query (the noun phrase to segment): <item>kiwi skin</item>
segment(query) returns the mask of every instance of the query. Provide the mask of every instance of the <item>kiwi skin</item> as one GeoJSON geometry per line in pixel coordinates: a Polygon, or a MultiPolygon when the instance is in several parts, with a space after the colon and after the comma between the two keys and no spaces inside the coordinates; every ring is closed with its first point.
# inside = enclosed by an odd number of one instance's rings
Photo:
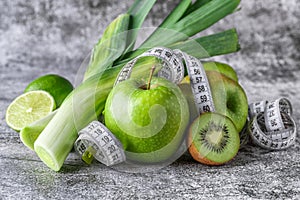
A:
{"type": "MultiPolygon", "coordinates": [[[[227,117],[223,115],[215,113],[204,113],[196,119],[195,119],[193,123],[190,127],[188,137],[187,143],[188,142],[189,149],[188,149],[190,154],[193,158],[195,160],[203,164],[212,166],[216,166],[223,165],[227,163],[233,159],[237,154],[240,146],[240,142],[238,133],[234,127],[234,126],[233,122],[227,117]],[[231,158],[226,160],[223,162],[217,162],[210,159],[209,159],[203,155],[201,153],[194,142],[195,138],[193,131],[192,133],[192,128],[197,122],[199,125],[199,120],[205,115],[217,116],[227,118],[227,121],[228,123],[232,123],[231,125],[234,129],[235,133],[231,133],[234,134],[236,134],[235,137],[236,135],[237,140],[236,141],[236,148],[231,150],[234,152],[231,156],[231,158]]],[[[234,135],[232,135],[232,136],[233,137],[234,135]]]]}
{"type": "Polygon", "coordinates": [[[203,164],[213,166],[217,166],[225,164],[226,163],[221,163],[212,161],[206,158],[200,154],[196,147],[194,143],[191,143],[190,148],[189,146],[189,151],[193,158],[194,159],[199,162],[203,164]]]}

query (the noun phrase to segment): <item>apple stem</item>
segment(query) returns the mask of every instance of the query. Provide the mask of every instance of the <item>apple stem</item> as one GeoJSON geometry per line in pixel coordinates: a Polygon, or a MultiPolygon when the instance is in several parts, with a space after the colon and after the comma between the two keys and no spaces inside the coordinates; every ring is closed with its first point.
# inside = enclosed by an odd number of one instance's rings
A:
{"type": "Polygon", "coordinates": [[[151,69],[149,79],[148,78],[147,90],[149,90],[151,85],[151,80],[153,76],[154,72],[156,68],[156,67],[154,64],[151,69]]]}

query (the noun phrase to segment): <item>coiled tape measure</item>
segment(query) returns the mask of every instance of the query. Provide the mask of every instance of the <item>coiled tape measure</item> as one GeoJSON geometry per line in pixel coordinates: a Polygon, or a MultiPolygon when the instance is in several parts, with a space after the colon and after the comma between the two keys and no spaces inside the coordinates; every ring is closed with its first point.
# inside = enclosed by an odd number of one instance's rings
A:
{"type": "Polygon", "coordinates": [[[249,105],[249,114],[252,119],[248,128],[249,133],[254,143],[266,149],[273,150],[280,150],[285,149],[293,145],[295,141],[297,132],[297,127],[295,122],[292,116],[292,108],[291,104],[289,100],[285,98],[279,98],[272,102],[264,101],[256,102],[249,105]]]}
{"type": "MultiPolygon", "coordinates": [[[[158,72],[158,76],[168,79],[174,83],[179,84],[184,77],[184,65],[186,68],[190,79],[190,83],[194,98],[196,107],[198,110],[199,114],[206,112],[214,112],[215,109],[208,80],[204,69],[201,63],[198,59],[179,50],[173,50],[163,47],[156,47],[144,53],[127,63],[120,71],[114,85],[116,85],[121,82],[128,79],[136,62],[143,57],[154,56],[162,61],[162,69],[158,72]]],[[[100,162],[108,166],[118,164],[125,161],[126,157],[122,145],[119,141],[104,125],[97,121],[93,121],[85,128],[79,132],[79,136],[74,145],[76,151],[82,156],[83,160],[89,163],[93,157],[97,159],[100,162]],[[103,143],[103,141],[107,141],[107,143],[103,143]]],[[[251,108],[258,112],[257,106],[251,108]]],[[[252,123],[257,128],[254,130],[258,130],[256,124],[252,123]]]]}

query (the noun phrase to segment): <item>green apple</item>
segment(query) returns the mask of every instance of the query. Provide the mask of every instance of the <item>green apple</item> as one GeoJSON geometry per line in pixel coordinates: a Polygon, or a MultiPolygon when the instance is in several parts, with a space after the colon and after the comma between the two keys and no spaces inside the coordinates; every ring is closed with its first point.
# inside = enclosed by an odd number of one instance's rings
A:
{"type": "Polygon", "coordinates": [[[104,114],[105,124],[115,136],[119,139],[123,146],[128,160],[146,163],[158,163],[170,159],[177,151],[185,138],[186,130],[189,120],[189,107],[186,99],[177,85],[163,78],[153,77],[149,86],[146,80],[129,79],[118,84],[113,88],[108,97],[106,102],[104,114]]]}
{"type": "Polygon", "coordinates": [[[182,83],[178,84],[178,86],[181,90],[187,100],[189,106],[190,118],[189,116],[190,122],[189,124],[191,124],[199,115],[200,114],[197,107],[196,107],[194,95],[192,91],[191,87],[189,83],[182,83]]]}
{"type": "MultiPolygon", "coordinates": [[[[229,65],[224,63],[212,61],[208,61],[210,62],[202,62],[205,72],[210,71],[215,71],[220,73],[237,82],[238,82],[238,77],[236,71],[229,65]]],[[[190,79],[189,76],[185,76],[183,80],[182,79],[181,84],[185,84],[185,83],[189,84],[190,83],[190,79]]]]}
{"type": "Polygon", "coordinates": [[[222,114],[230,118],[234,123],[238,132],[242,130],[246,122],[248,114],[248,104],[247,97],[244,90],[239,84],[239,83],[218,72],[214,71],[207,71],[206,73],[209,83],[212,95],[216,113],[222,114]]]}
{"type": "MultiPolygon", "coordinates": [[[[212,94],[215,106],[216,112],[224,115],[229,117],[233,121],[236,126],[236,129],[240,132],[245,124],[247,119],[248,111],[248,103],[246,95],[242,87],[238,82],[238,78],[236,73],[234,69],[230,66],[226,64],[218,62],[204,62],[203,65],[208,79],[212,94]]],[[[195,105],[193,98],[194,98],[193,94],[189,88],[188,89],[188,84],[190,84],[190,79],[187,75],[182,81],[179,86],[187,98],[189,103],[191,116],[189,117],[193,120],[199,115],[195,110],[195,105]]]]}
{"type": "MultiPolygon", "coordinates": [[[[213,71],[218,72],[235,81],[236,82],[238,82],[238,78],[237,74],[233,68],[229,65],[224,63],[212,61],[207,61],[209,62],[202,62],[205,72],[209,71],[213,71]]],[[[190,122],[192,122],[195,118],[199,116],[199,113],[195,105],[194,96],[190,87],[190,80],[189,76],[185,76],[184,78],[179,85],[180,88],[186,97],[189,104],[190,116],[190,122]]]]}
{"type": "Polygon", "coordinates": [[[236,72],[230,65],[223,63],[219,62],[215,62],[212,61],[208,62],[204,62],[202,63],[205,71],[216,71],[228,77],[237,82],[238,82],[238,77],[236,72]]]}

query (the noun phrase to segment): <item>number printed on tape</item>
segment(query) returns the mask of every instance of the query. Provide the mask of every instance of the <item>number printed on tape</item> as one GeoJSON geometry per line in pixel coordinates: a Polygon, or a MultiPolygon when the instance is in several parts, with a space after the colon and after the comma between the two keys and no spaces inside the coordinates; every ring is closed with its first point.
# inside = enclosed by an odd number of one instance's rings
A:
{"type": "Polygon", "coordinates": [[[167,48],[161,47],[157,47],[147,51],[141,55],[137,57],[128,63],[120,72],[116,80],[115,85],[129,78],[131,72],[134,65],[140,57],[153,56],[162,60],[163,68],[158,72],[158,76],[165,78],[177,84],[181,82],[184,77],[184,61],[186,66],[190,79],[191,88],[194,95],[195,103],[199,113],[210,112],[215,110],[212,97],[210,88],[206,74],[204,69],[201,63],[198,59],[183,52],[177,49],[173,51],[173,50],[167,48]]]}
{"type": "Polygon", "coordinates": [[[79,136],[75,143],[75,148],[78,153],[82,155],[88,148],[88,147],[92,147],[96,152],[93,156],[100,162],[108,166],[111,166],[125,161],[126,160],[125,156],[124,151],[121,144],[107,128],[101,123],[97,121],[93,121],[85,128],[79,132],[79,136]]]}
{"type": "Polygon", "coordinates": [[[264,101],[254,103],[249,105],[249,113],[252,118],[249,128],[249,132],[252,139],[256,144],[264,148],[274,150],[280,150],[285,149],[293,145],[295,141],[296,137],[296,130],[297,132],[296,124],[291,115],[292,113],[292,108],[290,103],[287,99],[283,98],[279,98],[274,101],[270,102],[264,101]],[[264,124],[265,127],[261,127],[260,124],[264,124]]]}

